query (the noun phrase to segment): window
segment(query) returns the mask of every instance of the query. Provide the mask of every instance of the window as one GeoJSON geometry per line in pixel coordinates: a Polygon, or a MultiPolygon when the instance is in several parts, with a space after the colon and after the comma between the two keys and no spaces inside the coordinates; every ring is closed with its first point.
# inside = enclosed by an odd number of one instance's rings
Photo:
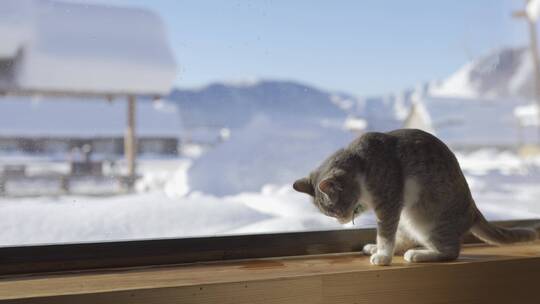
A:
{"type": "Polygon", "coordinates": [[[437,135],[456,152],[480,209],[491,221],[539,217],[540,154],[537,82],[529,31],[536,29],[536,13],[531,5],[528,19],[512,13],[524,9],[519,2],[486,0],[470,2],[441,1],[373,2],[243,1],[0,1],[0,180],[0,246],[6,246],[214,236],[363,228],[373,226],[374,218],[368,213],[345,225],[319,213],[306,195],[294,192],[290,184],[315,168],[326,156],[367,131],[387,131],[401,127],[420,128],[437,135]]]}

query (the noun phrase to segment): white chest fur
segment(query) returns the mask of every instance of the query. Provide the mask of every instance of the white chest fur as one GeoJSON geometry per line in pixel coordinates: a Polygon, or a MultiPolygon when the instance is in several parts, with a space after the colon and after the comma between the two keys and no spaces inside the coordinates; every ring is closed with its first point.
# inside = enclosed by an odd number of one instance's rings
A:
{"type": "Polygon", "coordinates": [[[407,178],[405,181],[403,197],[403,208],[401,213],[399,225],[400,229],[405,231],[409,236],[419,242],[424,243],[426,236],[429,235],[429,231],[431,227],[430,223],[423,217],[419,215],[417,210],[421,192],[421,186],[415,178],[407,178]]]}
{"type": "Polygon", "coordinates": [[[421,188],[419,184],[415,178],[407,178],[405,181],[404,185],[403,200],[403,208],[406,209],[412,207],[418,202],[421,190],[421,188]]]}

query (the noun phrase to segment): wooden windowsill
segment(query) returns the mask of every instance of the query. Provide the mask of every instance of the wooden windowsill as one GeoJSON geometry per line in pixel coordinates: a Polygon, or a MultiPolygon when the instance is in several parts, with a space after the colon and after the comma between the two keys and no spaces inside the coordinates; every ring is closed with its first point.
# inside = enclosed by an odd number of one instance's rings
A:
{"type": "Polygon", "coordinates": [[[0,279],[0,300],[23,303],[231,303],[395,303],[540,303],[540,295],[535,289],[540,281],[540,242],[535,243],[500,247],[481,245],[465,246],[458,261],[449,263],[419,264],[406,264],[401,257],[396,257],[391,267],[370,266],[368,258],[359,254],[334,254],[285,258],[259,259],[131,269],[111,270],[106,271],[6,277],[0,279]]]}

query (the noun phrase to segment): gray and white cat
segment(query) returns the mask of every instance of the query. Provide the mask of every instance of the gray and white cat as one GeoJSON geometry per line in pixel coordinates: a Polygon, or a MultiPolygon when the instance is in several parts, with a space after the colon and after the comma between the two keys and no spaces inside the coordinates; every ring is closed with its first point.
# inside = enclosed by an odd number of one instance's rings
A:
{"type": "Polygon", "coordinates": [[[455,260],[459,254],[463,235],[470,230],[476,236],[489,244],[502,244],[536,240],[537,234],[534,229],[520,228],[508,229],[497,227],[488,223],[476,206],[467,183],[456,158],[446,145],[433,135],[419,130],[409,129],[403,129],[385,133],[367,133],[354,141],[347,147],[336,152],[327,159],[307,177],[297,180],[293,186],[295,190],[312,195],[314,204],[325,214],[337,218],[342,224],[351,221],[358,213],[368,209],[373,209],[377,219],[377,235],[376,244],[364,245],[363,253],[371,255],[371,264],[382,265],[390,265],[393,254],[404,254],[404,259],[409,262],[427,262],[455,260]]]}

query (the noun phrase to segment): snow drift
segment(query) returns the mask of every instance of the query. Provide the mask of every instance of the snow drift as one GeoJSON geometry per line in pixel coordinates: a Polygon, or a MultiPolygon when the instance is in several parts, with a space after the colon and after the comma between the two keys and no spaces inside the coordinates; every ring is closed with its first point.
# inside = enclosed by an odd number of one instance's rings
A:
{"type": "Polygon", "coordinates": [[[321,122],[307,122],[302,120],[272,119],[263,115],[257,115],[243,128],[233,132],[230,140],[217,146],[195,161],[189,172],[189,179],[190,189],[216,195],[228,195],[248,191],[258,191],[266,184],[291,184],[295,179],[308,175],[323,159],[336,150],[346,145],[353,137],[352,133],[348,133],[341,128],[341,124],[326,126],[321,122]]]}

